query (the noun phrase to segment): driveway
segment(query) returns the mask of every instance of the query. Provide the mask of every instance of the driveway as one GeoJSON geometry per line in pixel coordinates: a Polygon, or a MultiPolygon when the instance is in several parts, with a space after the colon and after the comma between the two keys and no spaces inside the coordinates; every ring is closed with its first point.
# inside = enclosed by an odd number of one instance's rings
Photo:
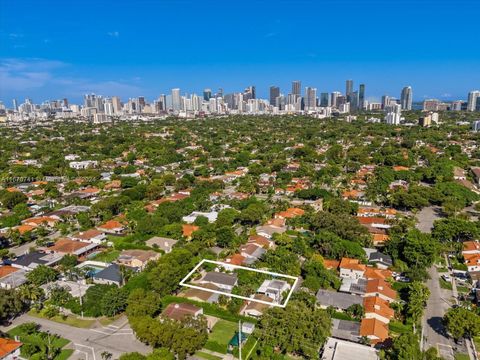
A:
{"type": "Polygon", "coordinates": [[[121,354],[129,352],[139,352],[145,354],[151,351],[151,348],[137,340],[125,317],[119,319],[113,323],[107,326],[100,326],[89,329],[78,328],[44,319],[33,317],[26,314],[14,320],[12,325],[6,328],[0,326],[0,330],[5,331],[11,328],[26,322],[34,322],[40,325],[42,330],[57,334],[71,341],[67,347],[76,350],[72,356],[73,359],[96,360],[100,360],[102,352],[107,351],[113,355],[112,359],[117,359],[121,354]]]}

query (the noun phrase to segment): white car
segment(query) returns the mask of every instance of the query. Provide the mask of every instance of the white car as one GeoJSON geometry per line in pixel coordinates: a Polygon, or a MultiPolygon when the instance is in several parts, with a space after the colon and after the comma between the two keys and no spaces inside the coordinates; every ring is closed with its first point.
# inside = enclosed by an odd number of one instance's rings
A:
{"type": "Polygon", "coordinates": [[[443,280],[445,280],[447,282],[451,282],[451,279],[449,275],[445,275],[445,274],[441,276],[443,280]]]}

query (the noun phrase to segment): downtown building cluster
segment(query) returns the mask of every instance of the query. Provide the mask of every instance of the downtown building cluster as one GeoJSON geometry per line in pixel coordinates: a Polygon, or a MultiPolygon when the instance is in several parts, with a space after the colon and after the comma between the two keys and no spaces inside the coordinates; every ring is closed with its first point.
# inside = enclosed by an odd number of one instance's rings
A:
{"type": "MultiPolygon", "coordinates": [[[[248,86],[243,92],[224,93],[223,89],[214,92],[210,89],[204,89],[202,95],[182,93],[180,88],[173,88],[169,94],[163,94],[153,101],[148,101],[145,97],[141,96],[124,101],[118,96],[107,97],[94,94],[84,94],[83,104],[70,104],[68,99],[48,101],[38,104],[27,98],[22,104],[18,104],[14,99],[10,110],[0,102],[0,121],[15,121],[53,119],[80,118],[98,123],[109,122],[114,118],[122,120],[135,119],[147,119],[155,117],[172,115],[184,118],[192,118],[236,114],[263,115],[306,114],[320,118],[324,118],[346,114],[348,120],[354,119],[356,114],[363,111],[376,111],[384,113],[383,121],[389,124],[396,125],[402,121],[402,111],[412,110],[413,102],[413,87],[407,86],[402,89],[399,99],[386,95],[381,98],[381,102],[369,101],[366,96],[366,84],[360,84],[356,90],[352,79],[345,82],[345,92],[318,92],[316,87],[305,87],[303,93],[301,81],[292,81],[290,93],[284,94],[278,86],[270,86],[268,99],[257,98],[256,86],[248,86]]],[[[447,103],[435,99],[425,100],[423,104],[423,110],[428,112],[445,111],[480,111],[480,91],[473,91],[469,93],[467,101],[460,100],[447,103]]],[[[380,118],[373,121],[382,121],[380,118]]]]}

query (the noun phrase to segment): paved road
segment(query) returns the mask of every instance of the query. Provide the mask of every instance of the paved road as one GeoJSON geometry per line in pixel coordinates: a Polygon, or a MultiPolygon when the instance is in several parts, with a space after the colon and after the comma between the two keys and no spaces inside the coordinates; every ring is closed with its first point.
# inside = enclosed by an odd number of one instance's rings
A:
{"type": "Polygon", "coordinates": [[[5,331],[20,324],[27,322],[34,322],[40,325],[42,330],[57,334],[71,341],[67,347],[76,350],[71,359],[97,360],[101,360],[101,354],[104,350],[113,354],[113,359],[117,358],[123,353],[136,351],[145,354],[151,351],[150,348],[136,339],[124,316],[110,325],[105,327],[100,326],[96,328],[88,329],[77,328],[47,320],[29,316],[26,314],[14,320],[13,324],[7,328],[0,327],[0,330],[5,331]]]}
{"type": "Polygon", "coordinates": [[[451,290],[441,289],[439,282],[440,275],[434,265],[428,271],[430,277],[426,284],[429,289],[431,294],[427,302],[427,306],[424,313],[423,324],[424,351],[431,347],[434,347],[438,349],[440,355],[446,360],[454,360],[453,350],[454,344],[451,338],[449,338],[442,323],[442,319],[445,313],[453,303],[453,295],[451,290]]]}
{"type": "Polygon", "coordinates": [[[441,208],[437,206],[431,206],[430,207],[426,207],[421,210],[416,216],[417,220],[417,224],[416,226],[421,232],[428,233],[432,231],[434,221],[441,218],[440,214],[441,208]]]}

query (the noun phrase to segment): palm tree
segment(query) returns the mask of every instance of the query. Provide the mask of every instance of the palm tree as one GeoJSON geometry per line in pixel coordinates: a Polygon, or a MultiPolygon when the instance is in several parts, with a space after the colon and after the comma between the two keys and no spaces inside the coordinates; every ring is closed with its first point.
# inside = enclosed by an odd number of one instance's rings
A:
{"type": "Polygon", "coordinates": [[[19,287],[19,292],[22,299],[30,304],[34,303],[35,304],[39,302],[43,297],[44,295],[44,291],[40,288],[32,284],[25,284],[19,287]]]}
{"type": "Polygon", "coordinates": [[[102,360],[110,360],[112,358],[113,354],[107,351],[103,351],[100,355],[101,355],[102,360]]]}

